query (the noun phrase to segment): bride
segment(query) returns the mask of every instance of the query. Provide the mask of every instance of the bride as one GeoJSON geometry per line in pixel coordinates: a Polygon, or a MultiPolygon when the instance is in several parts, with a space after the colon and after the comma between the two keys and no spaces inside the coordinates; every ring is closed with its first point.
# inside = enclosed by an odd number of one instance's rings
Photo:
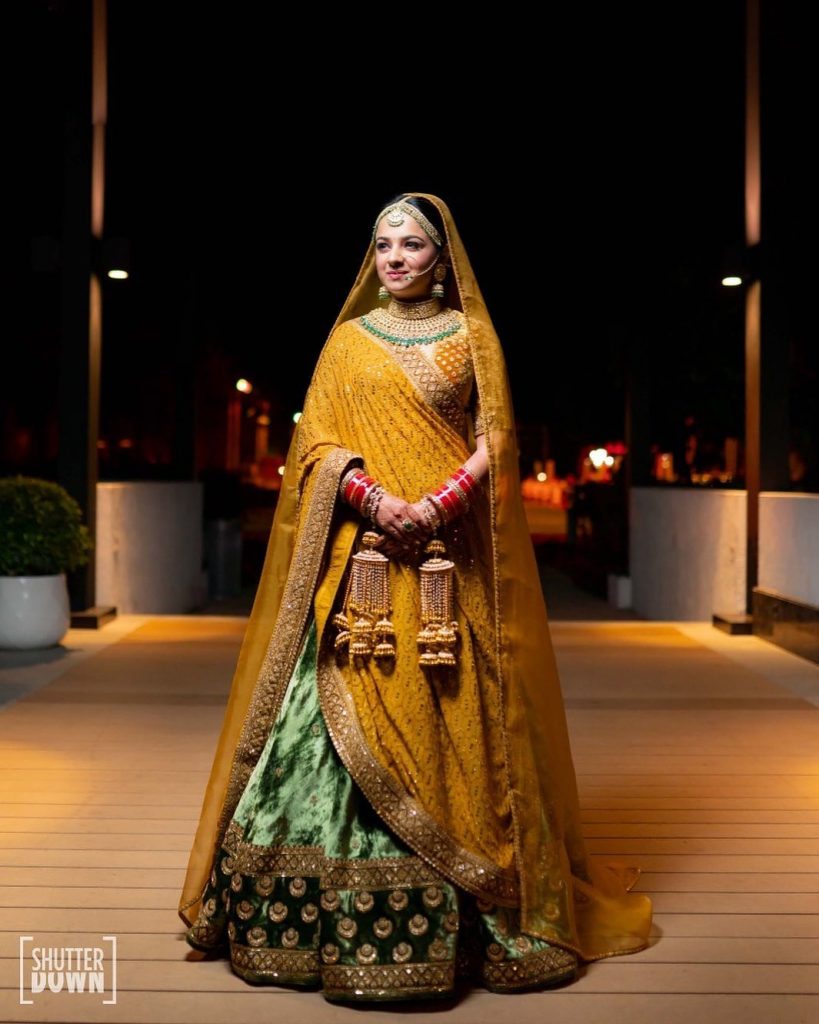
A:
{"type": "Polygon", "coordinates": [[[592,860],[586,850],[560,686],[537,569],[521,499],[514,416],[501,346],[448,206],[435,195],[406,192],[379,210],[360,272],[319,356],[290,449],[259,586],[243,641],[179,904],[190,946],[227,955],[235,972],[250,982],[318,987],[331,1000],[409,999],[452,994],[457,978],[470,977],[493,991],[512,992],[564,983],[576,975],[578,963],[645,949],[652,917],[649,897],[631,892],[638,869],[592,860]]]}

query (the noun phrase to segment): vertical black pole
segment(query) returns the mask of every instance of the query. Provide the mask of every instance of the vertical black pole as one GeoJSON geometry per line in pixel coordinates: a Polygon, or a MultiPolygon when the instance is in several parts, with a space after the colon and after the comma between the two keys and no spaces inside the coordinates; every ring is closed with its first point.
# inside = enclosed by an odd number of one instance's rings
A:
{"type": "MultiPolygon", "coordinates": [[[[93,136],[91,116],[92,78],[92,1],[65,4],[61,12],[63,23],[63,78],[65,112],[64,153],[64,189],[61,252],[61,333],[59,379],[59,432],[58,481],[80,505],[92,536],[96,534],[96,433],[90,429],[96,421],[96,411],[92,406],[96,390],[92,376],[93,360],[90,343],[92,250],[91,217],[91,185],[93,136]]],[[[92,551],[90,563],[68,575],[71,610],[88,608],[94,604],[95,559],[92,551]]]]}
{"type": "MultiPolygon", "coordinates": [[[[798,6],[791,9],[772,0],[763,0],[760,27],[760,108],[762,223],[761,273],[764,295],[761,309],[760,408],[760,489],[764,491],[791,491],[788,459],[790,433],[787,310],[792,279],[792,262],[798,250],[790,239],[790,231],[803,232],[805,226],[791,224],[789,202],[796,183],[790,173],[792,152],[790,139],[794,132],[793,102],[802,98],[792,95],[792,64],[801,58],[782,43],[794,29],[792,22],[801,20],[798,6]]],[[[804,196],[806,206],[812,197],[804,196]]]]}
{"type": "Polygon", "coordinates": [[[748,0],[746,8],[746,76],[746,245],[757,250],[758,256],[753,262],[759,276],[749,284],[746,294],[746,431],[745,460],[747,495],[747,545],[746,612],[753,613],[753,593],[758,584],[759,552],[759,492],[790,489],[788,460],[789,432],[788,346],[785,322],[785,290],[788,258],[783,190],[788,188],[785,139],[779,133],[792,130],[783,76],[786,56],[781,52],[780,11],[773,0],[748,0]]]}
{"type": "MultiPolygon", "coordinates": [[[[97,256],[103,237],[105,182],[105,127],[107,119],[107,0],[71,0],[60,10],[63,21],[62,80],[65,106],[64,165],[64,201],[62,231],[61,290],[61,334],[59,376],[59,425],[58,480],[79,504],[92,537],[96,540],[96,505],[102,335],[102,286],[97,256]]],[[[114,609],[95,606],[96,555],[93,549],[88,564],[69,575],[68,584],[73,626],[96,628],[114,615],[114,609]]]]}

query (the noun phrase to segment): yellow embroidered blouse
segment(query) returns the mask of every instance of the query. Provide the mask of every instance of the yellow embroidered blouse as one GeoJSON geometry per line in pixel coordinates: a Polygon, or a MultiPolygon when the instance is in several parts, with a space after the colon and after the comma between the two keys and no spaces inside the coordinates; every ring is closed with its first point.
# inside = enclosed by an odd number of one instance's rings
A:
{"type": "Polygon", "coordinates": [[[471,349],[468,341],[465,317],[459,310],[451,310],[460,323],[462,329],[448,337],[427,345],[403,346],[381,338],[367,331],[358,317],[348,322],[380,345],[395,359],[418,390],[451,426],[467,439],[468,422],[471,416],[474,437],[484,432],[480,412],[480,398],[476,383],[471,349]]]}

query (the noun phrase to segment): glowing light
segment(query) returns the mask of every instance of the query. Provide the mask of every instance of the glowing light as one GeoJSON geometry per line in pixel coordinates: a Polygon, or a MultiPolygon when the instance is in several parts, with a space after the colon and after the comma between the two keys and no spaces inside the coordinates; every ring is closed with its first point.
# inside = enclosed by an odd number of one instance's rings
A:
{"type": "Polygon", "coordinates": [[[536,474],[536,479],[540,482],[545,482],[547,479],[547,474],[542,471],[536,474]]]}
{"type": "Polygon", "coordinates": [[[285,466],[281,464],[278,468],[278,474],[283,477],[285,470],[285,466]]]}
{"type": "Polygon", "coordinates": [[[293,415],[292,419],[294,423],[298,423],[300,420],[302,416],[302,411],[298,411],[293,414],[293,415]]]}
{"type": "Polygon", "coordinates": [[[240,379],[236,381],[235,388],[242,393],[249,394],[253,389],[252,385],[249,381],[244,378],[240,378],[240,379]]]}
{"type": "Polygon", "coordinates": [[[121,280],[127,279],[129,275],[128,271],[123,269],[112,269],[108,271],[107,276],[112,279],[116,279],[121,280]]]}
{"type": "Polygon", "coordinates": [[[590,450],[588,457],[592,464],[596,469],[600,468],[602,465],[607,464],[607,459],[609,458],[607,450],[604,447],[590,450]]]}
{"type": "Polygon", "coordinates": [[[742,278],[738,276],[726,276],[721,280],[722,285],[728,287],[734,287],[742,285],[742,278]]]}

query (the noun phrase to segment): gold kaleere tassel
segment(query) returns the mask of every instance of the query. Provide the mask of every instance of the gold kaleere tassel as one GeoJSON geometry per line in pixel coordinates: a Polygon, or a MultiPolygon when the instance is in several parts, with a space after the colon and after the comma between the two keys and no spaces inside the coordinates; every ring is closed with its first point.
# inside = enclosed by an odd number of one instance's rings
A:
{"type": "Polygon", "coordinates": [[[432,539],[424,550],[433,556],[420,566],[421,628],[417,640],[422,650],[419,660],[420,665],[456,665],[456,660],[454,651],[458,635],[458,626],[453,613],[453,599],[454,563],[443,557],[446,545],[439,539],[432,539]]]}
{"type": "Polygon", "coordinates": [[[367,658],[372,655],[378,658],[394,658],[396,653],[394,643],[395,631],[389,616],[391,609],[388,568],[389,562],[387,557],[375,550],[375,545],[381,540],[379,534],[367,530],[362,536],[362,547],[351,559],[352,564],[344,599],[344,611],[334,615],[333,622],[340,630],[334,644],[336,651],[347,645],[350,654],[367,658]]]}

